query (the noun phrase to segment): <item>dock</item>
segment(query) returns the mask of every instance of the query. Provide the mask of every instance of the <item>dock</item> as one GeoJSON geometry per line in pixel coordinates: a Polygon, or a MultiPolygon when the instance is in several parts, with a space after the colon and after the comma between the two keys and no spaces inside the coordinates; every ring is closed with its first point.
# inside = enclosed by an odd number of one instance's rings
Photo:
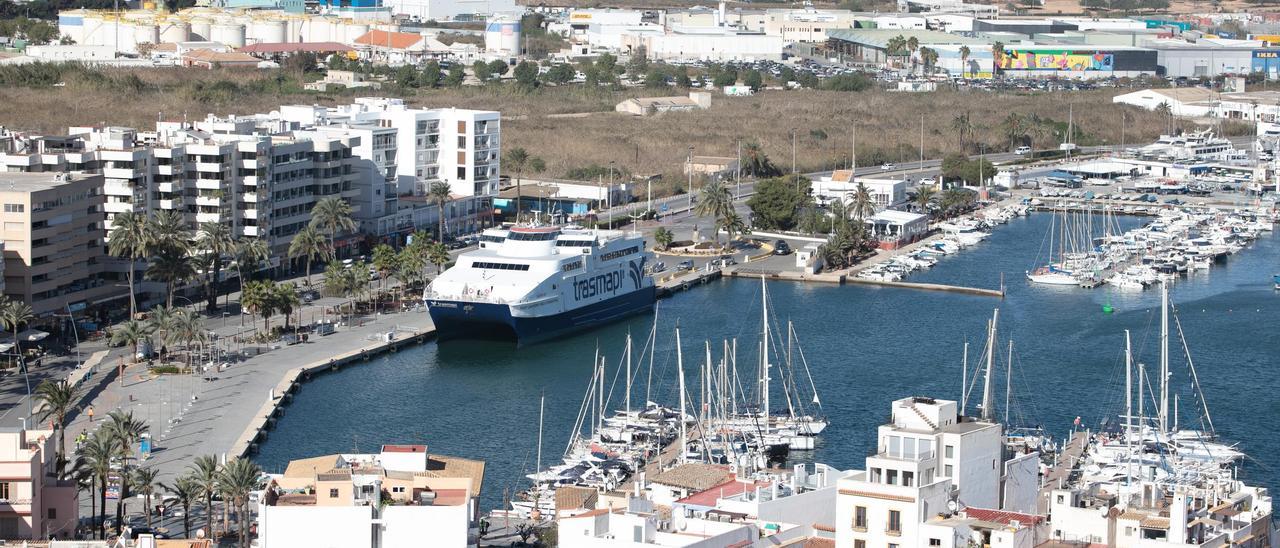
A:
{"type": "Polygon", "coordinates": [[[693,286],[700,285],[721,278],[723,271],[719,268],[708,270],[694,270],[674,273],[659,277],[655,282],[657,297],[662,298],[668,297],[677,292],[687,290],[693,286]]]}
{"type": "Polygon", "coordinates": [[[1004,291],[998,290],[941,284],[897,281],[883,281],[860,278],[852,276],[847,278],[848,282],[853,284],[870,285],[936,291],[980,296],[1004,298],[1004,291]]]}
{"type": "Polygon", "coordinates": [[[1072,436],[1056,461],[1054,466],[1045,476],[1041,485],[1038,501],[1038,511],[1042,514],[1048,513],[1049,496],[1052,490],[1059,488],[1079,462],[1085,450],[1089,436],[1087,431],[1077,431],[1072,436]]]}
{"type": "Polygon", "coordinates": [[[365,361],[376,355],[396,351],[402,347],[421,343],[433,339],[436,333],[434,328],[415,328],[396,326],[394,336],[354,349],[341,352],[329,358],[316,361],[287,371],[279,383],[269,392],[269,396],[231,448],[230,454],[243,457],[256,451],[257,443],[266,437],[266,433],[274,424],[276,417],[283,414],[283,405],[292,399],[292,395],[303,381],[309,380],[312,375],[330,371],[335,371],[354,362],[365,361]]]}

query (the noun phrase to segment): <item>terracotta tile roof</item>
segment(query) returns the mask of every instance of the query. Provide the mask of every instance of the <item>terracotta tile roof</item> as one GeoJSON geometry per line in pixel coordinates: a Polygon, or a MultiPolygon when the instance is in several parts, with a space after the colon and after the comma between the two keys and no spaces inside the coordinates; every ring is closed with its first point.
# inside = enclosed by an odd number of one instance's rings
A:
{"type": "Polygon", "coordinates": [[[593,510],[562,519],[588,518],[611,513],[623,514],[623,509],[602,508],[600,509],[593,510]]]}
{"type": "Polygon", "coordinates": [[[575,486],[562,486],[555,490],[555,510],[567,510],[591,508],[595,506],[595,503],[598,497],[598,493],[595,489],[575,486]]]}
{"type": "Polygon", "coordinates": [[[468,503],[467,491],[463,489],[437,489],[431,491],[437,494],[433,504],[434,506],[459,506],[468,503]]]}
{"type": "Polygon", "coordinates": [[[651,479],[653,483],[695,491],[703,491],[720,484],[732,477],[728,467],[701,463],[686,463],[656,475],[651,479]]]}
{"type": "Polygon", "coordinates": [[[835,548],[835,541],[834,539],[812,536],[805,539],[802,548],[835,548]]]}
{"type": "Polygon", "coordinates": [[[261,43],[249,44],[236,50],[243,53],[293,53],[304,52],[323,53],[346,52],[354,51],[352,47],[336,42],[304,42],[300,43],[261,43]]]}
{"type": "Polygon", "coordinates": [[[485,461],[438,455],[431,455],[428,460],[427,471],[415,474],[427,477],[450,478],[468,478],[471,482],[471,491],[473,495],[478,496],[483,484],[485,465],[485,461]]]}
{"type": "Polygon", "coordinates": [[[406,49],[413,46],[423,40],[423,36],[418,34],[395,32],[390,32],[379,30],[372,30],[367,33],[357,38],[354,42],[355,44],[368,46],[398,49],[406,49]]]}
{"type": "Polygon", "coordinates": [[[286,469],[284,476],[291,478],[305,478],[309,479],[314,477],[319,473],[328,471],[338,467],[338,464],[341,459],[340,455],[334,454],[291,461],[286,469]]]}
{"type": "Polygon", "coordinates": [[[324,473],[316,474],[316,481],[351,481],[352,475],[350,469],[333,469],[324,473]]]}
{"type": "Polygon", "coordinates": [[[770,482],[746,482],[731,478],[730,480],[724,482],[676,501],[676,502],[696,506],[714,507],[719,498],[731,496],[754,490],[757,486],[764,488],[769,486],[770,482]]]}
{"type": "Polygon", "coordinates": [[[1043,516],[997,510],[974,508],[970,507],[965,509],[965,515],[970,518],[1004,525],[1008,525],[1013,521],[1017,521],[1023,524],[1031,525],[1040,523],[1044,520],[1043,516]]]}
{"type": "Polygon", "coordinates": [[[831,176],[832,181],[844,182],[848,182],[851,178],[852,172],[851,170],[834,170],[831,176]]]}
{"type": "Polygon", "coordinates": [[[426,445],[400,445],[389,444],[381,446],[381,451],[385,453],[424,453],[428,450],[426,445]]]}

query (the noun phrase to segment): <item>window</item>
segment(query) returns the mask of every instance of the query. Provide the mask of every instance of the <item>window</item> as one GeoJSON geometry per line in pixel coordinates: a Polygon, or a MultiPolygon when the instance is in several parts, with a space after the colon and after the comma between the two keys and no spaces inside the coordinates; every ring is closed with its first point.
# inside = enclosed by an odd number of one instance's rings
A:
{"type": "Polygon", "coordinates": [[[945,469],[944,473],[946,477],[950,478],[954,478],[954,474],[953,465],[945,465],[945,469]]]}
{"type": "Polygon", "coordinates": [[[929,546],[941,546],[941,539],[935,538],[930,538],[929,541],[929,546]]]}
{"type": "Polygon", "coordinates": [[[855,507],[854,521],[853,526],[855,530],[865,531],[867,526],[867,511],[866,507],[860,506],[855,507]]]}
{"type": "Polygon", "coordinates": [[[881,480],[881,469],[873,467],[870,471],[870,481],[873,483],[879,483],[881,480]]]}
{"type": "Polygon", "coordinates": [[[392,492],[395,493],[404,493],[405,491],[405,487],[401,486],[397,486],[392,488],[392,492]]]}
{"type": "Polygon", "coordinates": [[[914,472],[910,471],[903,471],[903,480],[902,485],[908,487],[914,487],[914,472]]]}
{"type": "Polygon", "coordinates": [[[954,458],[954,446],[950,445],[945,445],[945,458],[949,459],[954,458]]]}
{"type": "Polygon", "coordinates": [[[339,494],[339,489],[335,488],[331,488],[329,491],[329,498],[338,498],[339,494]]]}
{"type": "Polygon", "coordinates": [[[641,249],[637,246],[633,246],[627,248],[603,254],[599,257],[601,261],[608,261],[632,254],[638,253],[641,249]]]}
{"type": "Polygon", "coordinates": [[[901,531],[901,515],[899,510],[889,510],[889,518],[887,532],[893,534],[899,534],[901,531]]]}
{"type": "Polygon", "coordinates": [[[25,204],[15,203],[5,203],[2,210],[6,213],[21,213],[25,211],[25,204]]]}
{"type": "Polygon", "coordinates": [[[47,508],[47,520],[57,520],[57,515],[56,508],[47,508]]]}
{"type": "Polygon", "coordinates": [[[885,483],[892,485],[898,485],[898,471],[893,469],[887,469],[886,472],[886,478],[885,483]]]}
{"type": "Polygon", "coordinates": [[[7,482],[0,482],[0,500],[10,500],[11,494],[11,483],[7,482]]]}
{"type": "Polygon", "coordinates": [[[866,544],[865,540],[857,539],[855,539],[854,544],[854,548],[866,548],[866,544]]]}
{"type": "Polygon", "coordinates": [[[528,271],[531,265],[525,264],[487,262],[477,261],[472,263],[472,268],[487,269],[507,270],[528,271]]]}

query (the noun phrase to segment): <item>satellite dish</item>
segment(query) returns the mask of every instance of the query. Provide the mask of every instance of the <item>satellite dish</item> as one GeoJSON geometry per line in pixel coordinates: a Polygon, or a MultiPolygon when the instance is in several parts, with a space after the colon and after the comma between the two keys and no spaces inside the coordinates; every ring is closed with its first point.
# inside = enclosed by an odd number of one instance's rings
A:
{"type": "Polygon", "coordinates": [[[959,506],[956,500],[948,500],[947,506],[948,510],[953,513],[958,511],[959,506]]]}

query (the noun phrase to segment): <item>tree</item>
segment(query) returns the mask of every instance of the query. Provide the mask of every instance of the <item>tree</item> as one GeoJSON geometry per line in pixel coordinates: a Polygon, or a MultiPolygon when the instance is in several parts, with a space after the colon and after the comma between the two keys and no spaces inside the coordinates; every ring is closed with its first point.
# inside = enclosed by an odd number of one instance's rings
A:
{"type": "Polygon", "coordinates": [[[916,36],[910,36],[906,42],[906,47],[911,55],[912,71],[914,74],[916,63],[915,54],[920,47],[919,41],[916,36]]]}
{"type": "Polygon", "coordinates": [[[18,335],[20,326],[34,319],[32,309],[24,302],[17,300],[12,300],[5,297],[0,297],[0,321],[13,335],[13,351],[26,383],[28,397],[32,395],[28,369],[25,357],[22,352],[18,335]]]}
{"type": "Polygon", "coordinates": [[[148,467],[141,467],[134,470],[130,482],[137,493],[144,496],[146,524],[149,529],[152,525],[152,497],[155,493],[157,485],[156,481],[157,471],[148,467]]]}
{"type": "Polygon", "coordinates": [[[427,198],[437,206],[439,226],[437,234],[437,240],[444,241],[444,232],[446,213],[446,206],[451,198],[451,188],[449,184],[442,181],[435,181],[430,184],[427,193],[427,198]]]}
{"type": "Polygon", "coordinates": [[[993,71],[992,69],[993,76],[998,76],[1003,63],[1005,51],[1003,42],[999,41],[994,41],[991,47],[993,62],[993,71]]]}
{"type": "Polygon", "coordinates": [[[718,231],[722,219],[729,213],[733,212],[733,202],[732,195],[722,182],[714,180],[702,185],[694,209],[694,213],[699,216],[712,218],[714,229],[714,240],[718,248],[718,231]]]}
{"type": "Polygon", "coordinates": [[[380,276],[383,291],[385,292],[387,280],[396,269],[398,262],[398,255],[392,247],[386,244],[380,244],[373,249],[372,256],[372,264],[380,276]]]}
{"type": "Polygon", "coordinates": [[[146,258],[148,233],[146,220],[145,216],[130,212],[122,212],[115,215],[109,237],[108,250],[113,255],[127,260],[129,264],[127,274],[130,291],[130,318],[137,314],[137,309],[135,276],[136,260],[146,258]]]}
{"type": "Polygon", "coordinates": [[[195,459],[189,467],[190,472],[189,477],[198,488],[200,495],[204,498],[205,522],[206,534],[208,538],[217,538],[213,531],[213,497],[218,491],[218,485],[219,467],[217,459],[214,455],[203,455],[195,459]]]}
{"type": "Polygon", "coordinates": [[[521,61],[514,69],[513,74],[518,87],[527,90],[535,89],[538,85],[538,66],[534,63],[530,61],[521,61]]]}
{"type": "Polygon", "coordinates": [[[174,294],[177,284],[187,281],[195,277],[196,273],[190,256],[183,250],[175,246],[165,246],[152,260],[146,271],[146,277],[166,283],[166,305],[171,307],[174,294]]]}
{"type": "Polygon", "coordinates": [[[763,89],[763,77],[759,70],[752,69],[745,74],[743,80],[744,84],[750,87],[753,91],[757,92],[763,89]]]}
{"type": "Polygon", "coordinates": [[[756,183],[754,195],[746,202],[752,213],[752,225],[768,229],[790,230],[796,226],[801,208],[810,202],[809,189],[809,180],[803,177],[790,176],[766,179],[756,183]]]}
{"type": "Polygon", "coordinates": [[[562,85],[571,82],[576,75],[572,66],[565,63],[557,63],[550,68],[545,76],[545,80],[549,83],[557,85],[562,85]]]}
{"type": "Polygon", "coordinates": [[[901,57],[907,50],[907,41],[902,35],[898,35],[889,39],[886,43],[886,55],[889,57],[901,57]]]}
{"type": "Polygon", "coordinates": [[[936,190],[933,186],[923,185],[917,189],[915,200],[921,212],[928,216],[930,213],[929,206],[930,202],[936,194],[936,190]]]}
{"type": "Polygon", "coordinates": [[[451,87],[460,87],[465,80],[465,69],[460,63],[453,63],[450,67],[444,81],[444,85],[451,87]]]}
{"type": "Polygon", "coordinates": [[[201,490],[199,483],[190,472],[179,477],[171,484],[162,484],[162,488],[172,493],[183,510],[182,518],[184,530],[183,537],[190,538],[190,508],[200,498],[201,490]]]}
{"type": "Polygon", "coordinates": [[[327,233],[329,240],[329,249],[336,253],[335,238],[339,232],[355,230],[357,226],[353,218],[351,205],[343,198],[336,196],[332,196],[321,199],[317,202],[311,211],[312,217],[311,224],[327,233]]]}
{"type": "Polygon", "coordinates": [[[868,188],[863,183],[859,182],[854,190],[850,206],[850,212],[856,220],[860,221],[875,214],[876,208],[875,202],[871,196],[868,188]]]}
{"type": "Polygon", "coordinates": [[[736,71],[732,69],[724,68],[715,74],[713,81],[713,85],[719,88],[733,85],[737,83],[738,75],[736,71]]]}
{"type": "Polygon", "coordinates": [[[166,250],[174,250],[181,251],[185,254],[190,251],[191,235],[183,214],[174,210],[160,210],[148,222],[147,229],[149,234],[146,240],[148,255],[156,255],[166,250]]]}
{"type": "Polygon", "coordinates": [[[330,259],[332,254],[323,236],[318,232],[314,226],[309,225],[304,227],[295,234],[289,245],[288,254],[290,258],[304,257],[306,265],[306,284],[310,287],[313,260],[318,259],[326,261],[330,259]]]}
{"type": "Polygon", "coordinates": [[[201,224],[197,245],[202,250],[210,256],[211,268],[206,279],[207,310],[211,312],[216,310],[217,286],[220,282],[224,256],[233,253],[235,248],[235,242],[231,234],[231,230],[228,224],[213,222],[206,222],[201,224]]]}
{"type": "Polygon", "coordinates": [[[492,72],[488,63],[478,60],[473,63],[472,68],[473,75],[482,82],[487,82],[492,76],[492,72]]]}
{"type": "Polygon", "coordinates": [[[504,60],[496,59],[489,63],[489,70],[493,77],[499,78],[505,75],[510,70],[510,66],[504,60]]]}
{"type": "Polygon", "coordinates": [[[722,215],[719,220],[720,227],[724,229],[727,233],[728,243],[726,247],[730,247],[736,235],[745,232],[747,228],[744,220],[736,211],[730,210],[722,215]]]}
{"type": "Polygon", "coordinates": [[[674,240],[674,234],[665,227],[659,227],[654,234],[655,243],[660,249],[665,250],[669,249],[674,240]]]}
{"type": "Polygon", "coordinates": [[[667,87],[666,79],[663,73],[655,68],[649,70],[645,75],[644,81],[645,87],[653,89],[667,87]]]}
{"type": "Polygon", "coordinates": [[[77,448],[77,461],[75,467],[79,474],[92,479],[98,490],[97,506],[93,518],[98,520],[99,539],[106,539],[106,494],[108,486],[108,478],[113,472],[114,461],[117,455],[114,443],[105,430],[98,430],[90,434],[87,440],[77,448]]]}
{"type": "Polygon", "coordinates": [[[873,80],[869,77],[862,73],[856,73],[852,74],[843,74],[831,77],[825,80],[821,87],[825,89],[833,91],[852,92],[860,92],[870,88],[875,85],[873,80]]]}
{"type": "Polygon", "coordinates": [[[770,161],[759,142],[754,140],[743,144],[742,168],[742,174],[754,177],[775,177],[781,174],[780,170],[770,161]]]}
{"type": "Polygon", "coordinates": [[[938,52],[932,48],[924,47],[920,47],[920,56],[921,62],[924,66],[924,70],[925,74],[932,74],[938,60],[939,56],[938,52]]]}
{"type": "Polygon", "coordinates": [[[957,133],[960,151],[966,150],[967,139],[974,132],[974,126],[968,111],[954,116],[952,122],[952,127],[957,133]]]}
{"type": "Polygon", "coordinates": [[[1001,127],[1006,138],[1009,142],[1009,150],[1014,150],[1018,144],[1024,142],[1028,133],[1027,119],[1023,116],[1015,112],[1011,112],[1001,121],[1001,127]]]}
{"type": "Polygon", "coordinates": [[[675,76],[677,86],[683,89],[687,89],[692,87],[692,81],[688,72],[688,67],[681,65],[683,66],[678,67],[675,76]]]}
{"type": "Polygon", "coordinates": [[[959,53],[961,60],[961,77],[964,78],[969,66],[968,64],[968,60],[972,53],[970,49],[967,45],[959,47],[959,53]]]}
{"type": "Polygon", "coordinates": [[[510,167],[515,174],[517,189],[516,212],[516,223],[519,223],[522,212],[522,191],[521,187],[522,179],[521,175],[528,163],[530,156],[524,148],[520,147],[509,149],[503,162],[510,167]]]}
{"type": "Polygon", "coordinates": [[[451,258],[447,248],[443,243],[435,242],[428,247],[427,254],[427,260],[437,266],[437,274],[441,273],[443,265],[449,262],[451,258]]]}
{"type": "Polygon", "coordinates": [[[274,291],[274,286],[269,280],[253,280],[244,285],[241,296],[241,307],[264,319],[264,332],[270,333],[269,319],[276,311],[276,301],[274,291]]]}
{"type": "Polygon", "coordinates": [[[247,459],[236,458],[227,462],[217,474],[217,489],[223,496],[225,501],[233,505],[237,512],[238,534],[238,544],[240,548],[246,548],[248,544],[248,537],[250,523],[249,514],[249,494],[257,490],[261,485],[262,470],[258,465],[247,459]]]}
{"type": "MultiPolygon", "coordinates": [[[[258,270],[261,263],[269,258],[271,253],[266,241],[260,238],[245,238],[238,242],[235,250],[237,273],[242,293],[246,280],[246,272],[251,275],[258,270]]],[[[313,221],[306,228],[313,228],[314,222],[314,216],[313,221]]],[[[332,254],[332,249],[328,248],[329,253],[332,254]]]]}
{"type": "Polygon", "coordinates": [[[46,379],[36,388],[34,396],[40,402],[37,410],[39,422],[50,420],[58,434],[58,445],[56,455],[56,465],[59,471],[65,468],[67,461],[65,438],[66,417],[68,413],[75,404],[78,394],[74,387],[64,380],[55,381],[51,379],[46,379]]]}
{"type": "Polygon", "coordinates": [[[435,88],[439,86],[442,73],[442,69],[437,61],[431,60],[424,65],[418,80],[426,87],[431,88],[435,88]]]}
{"type": "Polygon", "coordinates": [[[128,320],[115,328],[111,334],[111,343],[114,345],[131,345],[133,350],[132,359],[136,361],[137,359],[139,345],[143,342],[149,340],[150,333],[150,329],[144,322],[137,320],[128,320]]]}
{"type": "Polygon", "coordinates": [[[269,297],[273,308],[284,316],[285,320],[285,330],[288,331],[290,324],[290,318],[293,311],[301,306],[301,301],[298,295],[296,285],[290,281],[285,283],[276,283],[271,286],[271,294],[269,297]]]}
{"type": "MultiPolygon", "coordinates": [[[[138,443],[149,428],[142,420],[135,418],[132,411],[115,410],[107,416],[107,423],[103,427],[116,450],[116,454],[125,459],[130,458],[133,454],[134,444],[138,443]]],[[[133,478],[127,469],[120,472],[120,495],[117,500],[116,523],[123,524],[124,508],[125,502],[130,496],[130,490],[133,478]]]]}

